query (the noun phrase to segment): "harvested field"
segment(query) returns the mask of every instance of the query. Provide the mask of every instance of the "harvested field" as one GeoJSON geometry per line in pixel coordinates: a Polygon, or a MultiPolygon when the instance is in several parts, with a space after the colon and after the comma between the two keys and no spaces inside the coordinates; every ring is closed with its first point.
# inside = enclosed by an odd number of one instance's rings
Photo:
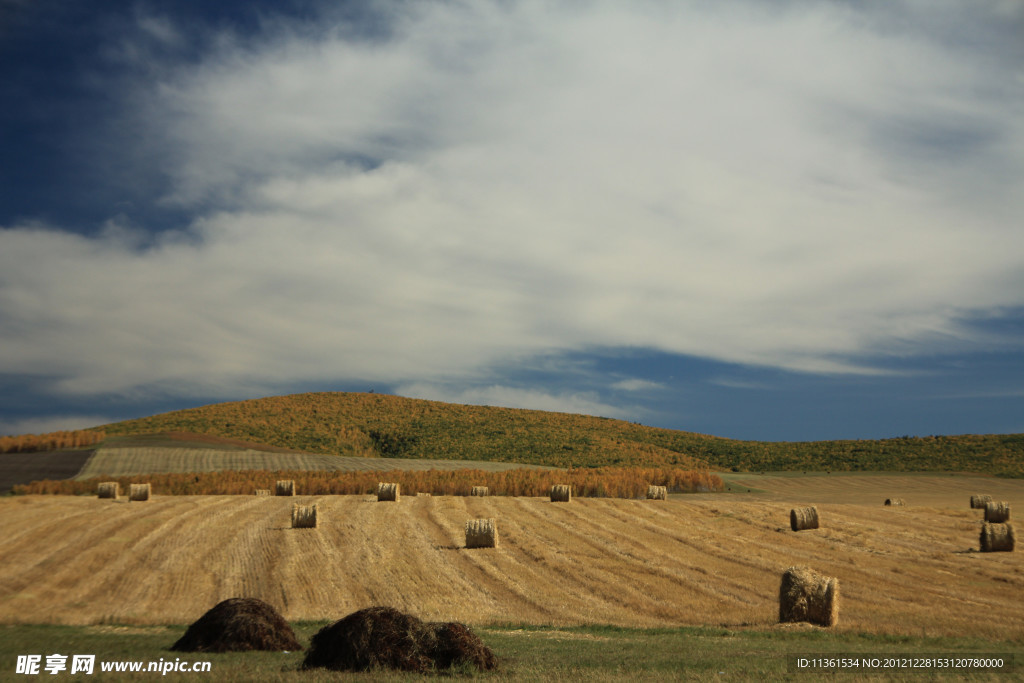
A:
{"type": "MultiPolygon", "coordinates": [[[[672,498],[657,506],[638,500],[580,498],[565,506],[544,498],[405,496],[398,504],[378,505],[374,495],[259,498],[252,496],[162,496],[144,506],[87,497],[31,496],[0,499],[0,517],[5,523],[5,561],[0,567],[0,623],[141,624],[187,623],[214,603],[242,594],[282,606],[287,620],[330,620],[365,607],[386,604],[426,620],[481,624],[513,621],[559,625],[601,623],[635,626],[701,625],[768,628],[777,623],[779,575],[791,565],[809,565],[843,584],[843,617],[836,630],[923,635],[972,635],[995,638],[1024,631],[1024,603],[1006,597],[1024,591],[1024,566],[1021,553],[978,553],[979,518],[962,503],[976,482],[964,477],[950,506],[917,505],[896,511],[878,505],[879,491],[894,491],[890,481],[871,491],[865,504],[812,501],[829,521],[827,528],[793,533],[786,523],[791,501],[751,500],[714,493],[672,498]],[[486,552],[463,551],[466,520],[500,518],[501,546],[486,552]],[[300,534],[289,530],[292,503],[316,504],[332,523],[300,534]]],[[[1020,499],[1024,481],[994,482],[1007,485],[1006,500],[1020,499]]]]}
{"type": "MultiPolygon", "coordinates": [[[[81,461],[75,471],[54,478],[70,478],[78,471],[77,481],[105,475],[114,476],[129,476],[156,473],[191,472],[210,472],[230,470],[272,470],[385,471],[398,469],[421,471],[432,469],[450,470],[465,469],[481,469],[487,471],[501,471],[526,467],[538,467],[507,463],[392,458],[371,458],[272,452],[249,449],[232,449],[129,446],[114,448],[101,448],[82,466],[81,461]]],[[[11,483],[28,483],[30,479],[11,483]]],[[[41,479],[47,477],[37,476],[32,479],[41,479]]],[[[30,454],[34,457],[46,454],[30,454]]]]}

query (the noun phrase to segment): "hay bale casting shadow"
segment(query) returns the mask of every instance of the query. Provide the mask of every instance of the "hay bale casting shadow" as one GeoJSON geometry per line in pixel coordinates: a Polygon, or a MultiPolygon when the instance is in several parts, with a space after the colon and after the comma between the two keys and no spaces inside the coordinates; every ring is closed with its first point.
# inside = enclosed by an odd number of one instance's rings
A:
{"type": "Polygon", "coordinates": [[[984,509],[986,504],[987,503],[993,500],[991,495],[983,494],[975,494],[970,497],[970,507],[973,509],[984,509]]]}
{"type": "Polygon", "coordinates": [[[120,495],[120,486],[119,482],[103,482],[98,484],[97,493],[98,498],[103,499],[112,499],[117,500],[120,495]]]}
{"type": "Polygon", "coordinates": [[[983,523],[980,535],[980,550],[983,552],[997,552],[999,551],[1010,552],[1014,551],[1015,545],[1015,533],[1012,525],[1005,523],[983,523]]]}
{"type": "Polygon", "coordinates": [[[819,529],[819,520],[817,508],[812,506],[810,507],[792,509],[790,515],[791,527],[793,531],[815,529],[819,529]]]}
{"type": "Polygon", "coordinates": [[[1008,502],[987,502],[984,507],[984,521],[991,523],[1003,523],[1008,521],[1010,517],[1010,507],[1008,502]]]}
{"type": "Polygon", "coordinates": [[[262,650],[277,651],[295,651],[302,650],[291,627],[270,604],[255,598],[230,598],[219,603],[208,611],[188,628],[185,634],[170,648],[175,651],[196,652],[220,652],[262,650]]]}
{"type": "Polygon", "coordinates": [[[550,498],[551,502],[571,502],[572,494],[572,490],[570,485],[561,484],[551,486],[550,498]]]}
{"type": "Polygon", "coordinates": [[[340,671],[364,671],[380,668],[422,673],[464,664],[475,666],[479,670],[495,669],[496,661],[492,652],[464,625],[456,623],[426,623],[415,617],[389,607],[372,607],[355,612],[314,634],[301,669],[324,668],[340,671]]]}
{"type": "Polygon", "coordinates": [[[667,486],[663,486],[649,485],[646,498],[652,500],[667,500],[667,486]]]}
{"type": "Polygon", "coordinates": [[[791,567],[784,572],[780,586],[779,601],[779,622],[808,622],[828,627],[835,625],[838,621],[839,609],[839,584],[838,579],[821,575],[806,567],[791,567]]]}

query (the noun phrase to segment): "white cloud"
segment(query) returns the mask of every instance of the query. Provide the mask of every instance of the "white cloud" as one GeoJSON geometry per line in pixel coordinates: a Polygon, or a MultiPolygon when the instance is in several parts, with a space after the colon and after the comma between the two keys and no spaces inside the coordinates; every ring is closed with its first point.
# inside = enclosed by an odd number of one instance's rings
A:
{"type": "Polygon", "coordinates": [[[664,385],[659,383],[647,380],[634,378],[618,381],[612,384],[610,388],[625,391],[648,391],[652,390],[663,389],[664,385]]]}
{"type": "Polygon", "coordinates": [[[17,419],[6,419],[0,420],[0,435],[44,434],[59,431],[69,431],[82,429],[115,422],[115,419],[96,415],[65,415],[63,416],[37,417],[17,419]]]}
{"type": "Polygon", "coordinates": [[[590,392],[566,392],[554,394],[542,389],[528,389],[498,385],[478,387],[452,387],[446,384],[411,383],[397,388],[394,392],[401,396],[470,405],[482,405],[590,415],[623,419],[636,419],[639,415],[648,412],[641,408],[617,406],[601,402],[597,394],[590,392]]]}
{"type": "MultiPolygon", "coordinates": [[[[535,354],[607,346],[639,346],[730,361],[813,371],[859,370],[843,358],[966,336],[962,315],[1024,304],[1024,251],[1018,225],[1024,210],[1024,84],[983,55],[868,22],[859,10],[824,3],[770,11],[757,3],[720,9],[655,3],[559,5],[527,2],[396,5],[394,30],[388,39],[351,39],[341,31],[283,30],[265,41],[225,42],[204,61],[168,72],[133,98],[152,143],[152,162],[168,172],[174,187],[165,200],[193,213],[194,222],[144,248],[129,234],[78,237],[51,226],[14,226],[0,232],[0,370],[54,376],[58,391],[85,393],[158,385],[199,392],[332,377],[428,383],[482,375],[490,366],[535,354]]],[[[174,27],[150,23],[149,34],[174,27]]]]}

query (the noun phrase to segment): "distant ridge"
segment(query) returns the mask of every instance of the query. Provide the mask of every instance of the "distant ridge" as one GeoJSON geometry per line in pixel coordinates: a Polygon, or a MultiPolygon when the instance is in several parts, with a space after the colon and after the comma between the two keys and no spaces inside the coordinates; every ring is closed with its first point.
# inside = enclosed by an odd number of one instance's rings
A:
{"type": "Polygon", "coordinates": [[[905,437],[892,439],[803,442],[742,441],[682,431],[650,427],[615,419],[533,410],[454,404],[375,393],[322,392],[297,394],[207,405],[97,427],[109,436],[188,432],[309,453],[363,457],[389,457],[510,462],[561,467],[630,466],[672,466],[743,471],[805,470],[810,471],[925,471],[970,472],[1024,478],[1024,434],[905,437]]]}

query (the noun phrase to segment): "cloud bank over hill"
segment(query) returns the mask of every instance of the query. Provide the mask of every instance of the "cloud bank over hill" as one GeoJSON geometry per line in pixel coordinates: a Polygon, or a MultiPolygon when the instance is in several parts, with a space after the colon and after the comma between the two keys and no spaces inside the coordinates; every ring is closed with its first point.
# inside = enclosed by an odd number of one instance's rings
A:
{"type": "Polygon", "coordinates": [[[136,9],[106,58],[120,70],[110,83],[122,134],[96,144],[97,164],[125,164],[156,190],[149,209],[184,216],[176,228],[151,231],[146,210],[114,211],[102,232],[25,218],[0,229],[0,372],[38,376],[53,393],[76,395],[146,391],[253,394],[275,385],[335,377],[406,385],[491,380],[495,368],[533,357],[598,349],[635,348],[811,373],[892,373],[892,358],[1013,346],[1022,336],[978,323],[1019,318],[1024,304],[1024,72],[1024,9],[1017,3],[731,3],[727,6],[665,3],[547,3],[378,3],[357,21],[325,9],[316,18],[267,20],[258,31],[244,33],[210,25],[190,33],[171,16],[136,9]]]}

